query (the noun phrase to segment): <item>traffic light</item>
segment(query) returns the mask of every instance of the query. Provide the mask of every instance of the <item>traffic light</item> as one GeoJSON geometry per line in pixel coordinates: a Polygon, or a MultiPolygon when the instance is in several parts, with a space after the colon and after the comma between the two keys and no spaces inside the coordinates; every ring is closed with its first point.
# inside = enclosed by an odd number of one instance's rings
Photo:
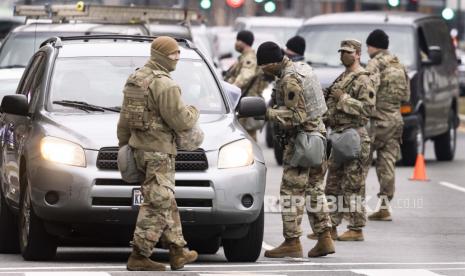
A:
{"type": "Polygon", "coordinates": [[[388,0],[388,3],[389,7],[398,7],[400,4],[400,0],[388,0]]]}
{"type": "Polygon", "coordinates": [[[245,0],[226,0],[226,4],[232,8],[238,8],[242,6],[244,4],[245,0]]]}
{"type": "Polygon", "coordinates": [[[418,4],[419,0],[408,0],[406,8],[407,11],[417,11],[418,9],[418,4]]]}
{"type": "Polygon", "coordinates": [[[442,11],[442,17],[446,20],[452,20],[454,18],[455,14],[454,10],[450,8],[444,8],[442,11]]]}
{"type": "Polygon", "coordinates": [[[264,9],[266,13],[274,13],[276,10],[276,3],[273,1],[269,1],[264,4],[264,9]]]}
{"type": "Polygon", "coordinates": [[[206,10],[210,9],[212,5],[212,1],[210,0],[200,0],[200,5],[201,9],[206,10]]]}

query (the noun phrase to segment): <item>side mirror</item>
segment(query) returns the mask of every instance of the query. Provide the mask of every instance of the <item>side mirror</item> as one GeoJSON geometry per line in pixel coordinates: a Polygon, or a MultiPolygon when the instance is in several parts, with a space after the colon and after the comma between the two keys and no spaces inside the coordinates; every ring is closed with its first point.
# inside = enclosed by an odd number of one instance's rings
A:
{"type": "Polygon", "coordinates": [[[264,116],[266,113],[266,104],[263,98],[259,97],[243,97],[240,101],[237,109],[239,118],[240,117],[257,117],[264,116]]]}
{"type": "Polygon", "coordinates": [[[25,95],[20,94],[16,94],[14,95],[7,95],[3,97],[0,107],[1,111],[4,113],[22,116],[27,116],[29,112],[29,107],[27,99],[25,95]]]}
{"type": "Polygon", "coordinates": [[[232,105],[232,107],[234,110],[236,109],[240,99],[241,95],[241,89],[238,87],[227,82],[223,81],[221,81],[222,86],[226,93],[232,105]]]}
{"type": "Polygon", "coordinates": [[[441,46],[430,46],[428,49],[428,56],[429,60],[425,62],[423,62],[427,65],[438,65],[442,63],[442,51],[440,47],[441,46]]]}

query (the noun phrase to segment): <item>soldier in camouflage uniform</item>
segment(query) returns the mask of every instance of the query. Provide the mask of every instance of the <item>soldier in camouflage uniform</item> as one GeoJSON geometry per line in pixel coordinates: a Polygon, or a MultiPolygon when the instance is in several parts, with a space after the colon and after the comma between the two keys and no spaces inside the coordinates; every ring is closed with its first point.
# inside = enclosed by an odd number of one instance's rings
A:
{"type": "Polygon", "coordinates": [[[186,243],[183,237],[179,215],[174,195],[176,147],[174,133],[191,129],[197,122],[199,114],[196,108],[192,106],[187,106],[182,102],[180,87],[170,78],[170,72],[174,71],[179,58],[180,51],[177,42],[173,38],[161,36],[152,42],[150,60],[128,78],[124,91],[124,98],[117,130],[117,135],[120,147],[129,144],[134,150],[134,155],[138,169],[145,173],[145,180],[140,187],[145,201],[140,207],[132,244],[133,249],[127,264],[127,270],[165,270],[165,266],[150,259],[154,247],[162,237],[169,245],[170,263],[172,269],[180,269],[187,263],[195,261],[198,253],[184,249],[186,243]]]}
{"type": "Polygon", "coordinates": [[[375,106],[376,96],[369,77],[369,72],[363,69],[360,64],[361,44],[358,40],[342,40],[340,50],[341,60],[346,69],[325,92],[327,99],[328,110],[325,119],[326,124],[330,127],[332,132],[339,133],[350,128],[355,129],[360,137],[361,148],[358,158],[340,164],[335,161],[333,153],[330,155],[328,174],[325,192],[327,196],[331,196],[336,201],[330,202],[331,207],[332,237],[344,241],[360,241],[364,240],[362,229],[366,222],[366,217],[364,204],[365,198],[365,169],[368,165],[370,149],[370,139],[366,127],[375,106]],[[340,207],[350,208],[347,214],[349,220],[348,231],[337,238],[336,227],[340,224],[344,214],[340,207]]]}
{"type": "Polygon", "coordinates": [[[329,230],[331,225],[329,219],[328,213],[325,213],[327,206],[323,190],[323,181],[326,170],[326,159],[321,166],[308,168],[291,166],[290,161],[294,152],[294,141],[298,131],[309,132],[317,132],[325,137],[326,131],[321,115],[327,110],[320,84],[310,68],[295,64],[286,57],[283,57],[283,53],[278,45],[272,42],[264,42],[258,49],[257,55],[258,63],[263,69],[266,74],[274,75],[278,78],[273,95],[275,106],[268,108],[266,116],[267,120],[274,122],[282,129],[285,137],[283,175],[280,191],[282,205],[290,202],[290,206],[283,206],[282,214],[284,242],[277,248],[265,251],[265,257],[275,258],[290,257],[302,257],[303,253],[299,238],[302,234],[301,225],[304,206],[308,199],[312,211],[308,213],[311,226],[320,237],[314,248],[308,252],[308,257],[315,257],[324,256],[335,252],[333,241],[331,240],[329,230]]]}
{"type": "MultiPolygon", "coordinates": [[[[251,46],[253,45],[254,39],[253,33],[244,29],[238,33],[236,38],[235,49],[241,54],[238,59],[225,74],[224,79],[225,81],[237,86],[241,89],[242,97],[251,96],[255,96],[262,97],[262,93],[268,84],[266,77],[261,69],[257,65],[257,61],[255,53],[251,46]]],[[[244,127],[251,137],[256,141],[257,139],[256,135],[257,129],[262,128],[254,120],[254,118],[240,118],[239,120],[240,124],[244,127]]]]}
{"type": "Polygon", "coordinates": [[[380,199],[380,209],[368,217],[371,220],[390,221],[392,220],[389,208],[389,201],[391,201],[394,195],[395,185],[395,163],[400,157],[400,145],[403,129],[403,120],[400,111],[401,103],[408,101],[410,96],[409,83],[405,68],[399,61],[397,57],[389,53],[388,49],[389,43],[389,38],[384,31],[378,29],[371,32],[367,39],[367,50],[371,59],[367,65],[366,70],[370,72],[373,83],[377,92],[376,109],[372,118],[374,133],[374,140],[372,144],[372,152],[376,151],[376,171],[380,187],[378,195],[380,199]]]}

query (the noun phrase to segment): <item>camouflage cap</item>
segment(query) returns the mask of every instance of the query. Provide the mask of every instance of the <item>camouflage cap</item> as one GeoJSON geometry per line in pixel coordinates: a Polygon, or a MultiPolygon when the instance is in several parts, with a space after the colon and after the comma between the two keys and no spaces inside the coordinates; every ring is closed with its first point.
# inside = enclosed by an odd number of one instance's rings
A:
{"type": "Polygon", "coordinates": [[[347,39],[342,41],[341,42],[340,47],[338,51],[338,52],[345,51],[353,53],[354,52],[359,51],[360,53],[361,49],[361,42],[355,39],[347,39]]]}

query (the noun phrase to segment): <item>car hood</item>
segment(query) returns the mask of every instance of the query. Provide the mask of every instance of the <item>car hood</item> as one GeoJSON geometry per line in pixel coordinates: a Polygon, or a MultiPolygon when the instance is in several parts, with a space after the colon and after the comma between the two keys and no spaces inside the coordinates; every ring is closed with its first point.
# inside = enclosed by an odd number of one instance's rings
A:
{"type": "MultiPolygon", "coordinates": [[[[47,135],[58,137],[72,141],[79,144],[84,148],[90,150],[98,150],[103,147],[115,147],[119,144],[116,136],[117,128],[117,123],[119,118],[119,114],[105,113],[100,115],[94,114],[74,115],[66,114],[43,114],[45,133],[47,135]]],[[[225,114],[221,115],[215,114],[201,114],[199,121],[201,127],[205,134],[205,137],[201,148],[207,151],[219,149],[223,145],[238,139],[245,138],[245,135],[234,119],[234,114],[225,114]]]]}
{"type": "Polygon", "coordinates": [[[316,66],[312,68],[314,72],[317,76],[321,84],[322,88],[325,88],[331,85],[338,76],[344,71],[344,67],[318,67],[316,66]]]}

